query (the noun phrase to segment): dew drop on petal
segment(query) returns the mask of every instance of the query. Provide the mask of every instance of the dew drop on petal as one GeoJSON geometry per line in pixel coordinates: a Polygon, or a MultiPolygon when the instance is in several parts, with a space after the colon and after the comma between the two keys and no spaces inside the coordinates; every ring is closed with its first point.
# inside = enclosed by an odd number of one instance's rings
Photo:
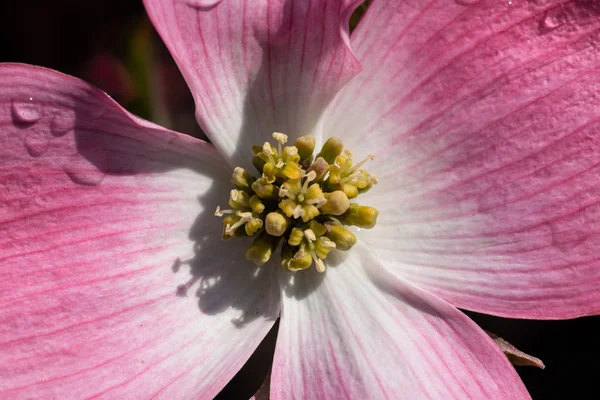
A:
{"type": "Polygon", "coordinates": [[[561,22],[557,16],[552,14],[548,12],[546,12],[542,18],[540,22],[539,28],[542,33],[551,31],[557,28],[563,24],[561,22]]]}
{"type": "Polygon", "coordinates": [[[89,161],[81,156],[77,155],[70,160],[69,164],[64,167],[65,172],[74,183],[86,186],[95,186],[100,184],[106,175],[89,161]]]}
{"type": "Polygon", "coordinates": [[[43,114],[42,108],[40,104],[36,103],[32,98],[27,99],[19,100],[13,100],[12,105],[12,115],[15,123],[19,123],[32,124],[38,121],[42,118],[43,114]]]}
{"type": "Polygon", "coordinates": [[[39,157],[47,151],[49,142],[48,135],[43,131],[34,129],[30,129],[24,139],[24,145],[31,157],[39,157]]]}
{"type": "Polygon", "coordinates": [[[55,114],[52,120],[50,127],[53,136],[59,137],[64,135],[71,130],[72,130],[75,124],[75,116],[73,110],[61,110],[55,114]]]}

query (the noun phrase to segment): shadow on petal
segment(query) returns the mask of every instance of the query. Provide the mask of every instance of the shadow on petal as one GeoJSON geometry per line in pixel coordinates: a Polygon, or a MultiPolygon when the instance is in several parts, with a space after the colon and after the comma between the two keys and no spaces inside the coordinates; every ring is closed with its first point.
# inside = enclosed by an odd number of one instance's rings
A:
{"type": "Polygon", "coordinates": [[[239,310],[238,317],[231,322],[241,327],[258,318],[274,321],[279,317],[279,293],[277,281],[278,265],[272,261],[261,267],[256,266],[245,258],[246,250],[251,243],[251,238],[234,238],[226,242],[221,239],[223,222],[222,218],[216,217],[214,211],[218,204],[226,204],[229,191],[231,187],[229,180],[214,180],[210,190],[199,198],[203,209],[194,222],[189,233],[190,238],[195,242],[193,258],[189,262],[191,278],[187,284],[178,288],[178,295],[186,295],[187,289],[196,282],[200,281],[199,287],[194,294],[199,298],[198,304],[201,311],[207,314],[215,314],[225,311],[231,307],[239,310]]]}
{"type": "MultiPolygon", "coordinates": [[[[237,316],[231,322],[235,325],[241,327],[258,318],[275,321],[279,314],[279,293],[273,267],[258,268],[245,259],[245,251],[249,244],[249,240],[234,240],[226,242],[221,240],[222,220],[213,214],[217,205],[227,204],[227,196],[231,188],[229,170],[226,161],[219,157],[210,146],[194,139],[147,124],[149,129],[143,130],[116,104],[99,98],[98,104],[79,104],[69,122],[69,116],[56,116],[64,130],[72,131],[72,135],[62,134],[60,140],[74,148],[73,156],[64,160],[64,171],[75,184],[86,186],[100,186],[105,177],[111,175],[122,176],[160,174],[177,169],[190,169],[212,182],[208,188],[197,194],[201,212],[195,219],[191,218],[188,239],[193,242],[193,256],[186,259],[178,258],[163,268],[172,268],[174,273],[182,273],[181,266],[187,263],[191,275],[187,283],[174,288],[174,296],[188,296],[193,292],[198,298],[198,307],[203,314],[214,315],[234,309],[237,316]],[[125,132],[127,124],[131,126],[131,132],[125,132]]],[[[94,91],[88,95],[92,98],[102,96],[94,91]]]]}

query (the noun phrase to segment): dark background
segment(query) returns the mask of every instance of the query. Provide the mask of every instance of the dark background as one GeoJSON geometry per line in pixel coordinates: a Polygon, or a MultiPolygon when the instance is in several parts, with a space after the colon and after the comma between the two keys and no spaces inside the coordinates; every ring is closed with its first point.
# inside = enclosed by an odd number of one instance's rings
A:
{"type": "MultiPolygon", "coordinates": [[[[204,137],[194,120],[193,100],[175,65],[148,21],[140,0],[114,0],[92,1],[73,0],[43,1],[3,0],[0,4],[0,61],[24,62],[52,68],[90,81],[103,89],[132,112],[173,129],[199,137],[204,137]],[[158,104],[150,97],[158,92],[162,93],[158,104]]],[[[598,369],[600,316],[564,321],[530,321],[506,319],[468,313],[480,326],[504,338],[521,350],[542,359],[546,365],[545,371],[530,367],[515,367],[534,399],[600,398],[596,387],[600,376],[598,369]]],[[[248,399],[260,385],[273,357],[277,325],[275,327],[246,366],[218,396],[223,399],[248,399]]]]}

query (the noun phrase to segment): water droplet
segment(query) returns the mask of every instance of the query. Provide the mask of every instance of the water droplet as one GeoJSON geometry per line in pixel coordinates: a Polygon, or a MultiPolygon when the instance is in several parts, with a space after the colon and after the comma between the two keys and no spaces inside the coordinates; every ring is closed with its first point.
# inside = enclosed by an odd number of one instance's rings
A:
{"type": "Polygon", "coordinates": [[[46,132],[39,130],[35,129],[31,129],[27,134],[24,139],[24,144],[29,154],[33,157],[38,157],[45,153],[48,148],[49,140],[46,132]]]}
{"type": "Polygon", "coordinates": [[[77,155],[72,158],[69,163],[64,169],[65,172],[74,183],[87,186],[95,186],[100,184],[106,175],[89,161],[81,156],[77,155]]]}
{"type": "Polygon", "coordinates": [[[24,100],[14,100],[12,103],[12,113],[14,122],[19,123],[32,124],[40,120],[43,115],[43,111],[41,105],[35,102],[32,98],[24,100]]]}
{"type": "Polygon", "coordinates": [[[542,18],[540,22],[539,28],[542,33],[545,33],[553,30],[561,26],[562,24],[561,20],[559,18],[556,14],[551,14],[553,13],[546,12],[542,18]]]}
{"type": "Polygon", "coordinates": [[[59,110],[54,116],[51,123],[50,129],[53,135],[57,137],[65,135],[68,132],[73,129],[75,122],[75,116],[73,110],[59,110]]]}
{"type": "Polygon", "coordinates": [[[200,9],[201,10],[209,9],[219,4],[222,0],[188,0],[187,3],[189,6],[200,9]]]}

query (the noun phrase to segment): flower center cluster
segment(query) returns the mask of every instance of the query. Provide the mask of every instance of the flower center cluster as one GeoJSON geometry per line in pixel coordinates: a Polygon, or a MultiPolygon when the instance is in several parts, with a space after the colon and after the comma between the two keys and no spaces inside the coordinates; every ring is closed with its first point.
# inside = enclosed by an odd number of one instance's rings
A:
{"type": "Polygon", "coordinates": [[[246,258],[258,265],[263,265],[270,259],[281,241],[281,265],[289,270],[297,271],[309,268],[313,263],[319,272],[326,270],[324,261],[333,249],[347,251],[356,243],[356,236],[343,226],[350,225],[372,229],[379,215],[376,208],[354,204],[350,200],[367,191],[377,182],[377,178],[361,168],[373,155],[355,164],[352,153],[345,149],[341,141],[334,137],[328,139],[318,154],[314,155],[315,139],[311,136],[299,137],[294,146],[284,146],[288,139],[284,133],[273,133],[273,137],[278,143],[276,148],[266,141],[263,146],[252,146],[254,156],[252,162],[261,176],[257,178],[241,167],[234,168],[231,182],[236,188],[230,191],[229,209],[222,210],[218,206],[214,214],[223,218],[223,241],[236,236],[255,236],[253,242],[246,252],[246,258]]]}

